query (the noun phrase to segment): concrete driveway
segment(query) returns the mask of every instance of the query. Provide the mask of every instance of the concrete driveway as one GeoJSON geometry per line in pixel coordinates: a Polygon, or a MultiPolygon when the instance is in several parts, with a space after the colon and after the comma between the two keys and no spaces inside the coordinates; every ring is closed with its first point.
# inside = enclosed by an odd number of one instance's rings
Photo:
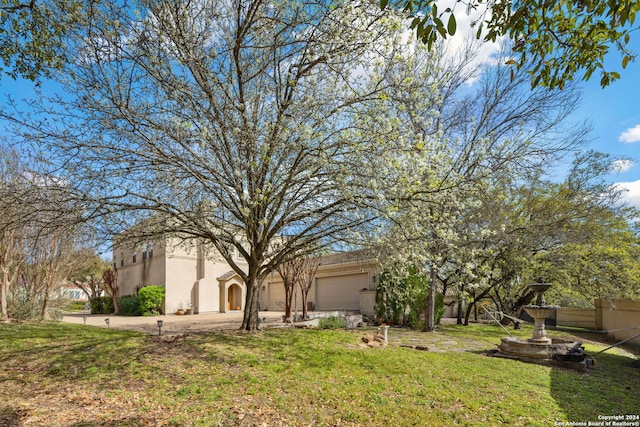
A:
{"type": "MultiPolygon", "coordinates": [[[[72,323],[101,327],[108,327],[143,332],[151,334],[158,334],[157,320],[162,320],[162,334],[170,335],[201,332],[239,329],[242,323],[243,312],[235,311],[226,313],[208,313],[193,315],[180,315],[140,316],[96,315],[85,313],[76,313],[63,315],[62,321],[72,323]],[[109,325],[107,325],[106,319],[109,319],[109,325]]],[[[284,312],[270,312],[260,312],[259,316],[263,319],[265,324],[271,326],[280,324],[284,312]]]]}

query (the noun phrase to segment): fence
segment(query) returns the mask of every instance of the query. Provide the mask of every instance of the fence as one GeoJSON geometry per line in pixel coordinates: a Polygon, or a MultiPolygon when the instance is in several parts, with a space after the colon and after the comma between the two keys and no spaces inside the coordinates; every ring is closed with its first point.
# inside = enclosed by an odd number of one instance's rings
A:
{"type": "Polygon", "coordinates": [[[556,315],[556,325],[561,326],[567,326],[584,328],[589,329],[597,329],[596,318],[596,312],[594,309],[572,308],[566,308],[564,307],[557,310],[556,315]]]}
{"type": "MultiPolygon", "coordinates": [[[[630,338],[640,333],[640,301],[613,299],[595,299],[595,309],[563,308],[558,309],[556,313],[556,324],[559,326],[568,326],[607,331],[607,334],[619,341],[630,338]]],[[[632,340],[630,343],[640,347],[640,337],[632,340]]]]}
{"type": "MultiPolygon", "coordinates": [[[[618,340],[622,340],[633,337],[635,335],[640,334],[640,301],[623,300],[613,299],[598,299],[595,301],[596,309],[595,307],[596,329],[608,331],[608,334],[618,340]]],[[[640,337],[630,342],[640,347],[640,337]]]]}

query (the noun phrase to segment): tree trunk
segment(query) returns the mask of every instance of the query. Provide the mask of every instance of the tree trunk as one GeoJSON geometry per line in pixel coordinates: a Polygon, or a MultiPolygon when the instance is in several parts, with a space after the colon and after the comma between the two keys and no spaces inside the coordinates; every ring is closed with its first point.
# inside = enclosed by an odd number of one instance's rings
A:
{"type": "Polygon", "coordinates": [[[114,313],[112,314],[119,314],[119,307],[118,303],[117,292],[114,292],[111,297],[112,297],[112,300],[114,308],[114,313]]]}
{"type": "Polygon", "coordinates": [[[284,321],[289,323],[292,322],[292,311],[293,291],[293,287],[291,286],[287,283],[285,283],[285,317],[284,321]]]}
{"type": "Polygon", "coordinates": [[[241,327],[242,330],[253,331],[258,330],[259,316],[259,310],[260,288],[258,285],[256,274],[257,269],[249,265],[249,273],[246,284],[246,296],[243,320],[241,327]]]}
{"type": "Polygon", "coordinates": [[[0,288],[0,294],[1,316],[1,320],[8,323],[9,321],[7,303],[7,298],[8,290],[10,282],[9,281],[8,272],[3,269],[2,282],[0,288]]]}
{"type": "Polygon", "coordinates": [[[464,289],[464,285],[462,285],[460,291],[457,295],[457,308],[456,319],[457,317],[456,323],[457,325],[461,325],[463,324],[462,319],[463,303],[464,289]]]}
{"type": "Polygon", "coordinates": [[[302,309],[302,320],[307,320],[308,318],[307,303],[308,297],[308,293],[309,289],[301,289],[302,309]]]}
{"type": "Polygon", "coordinates": [[[435,298],[436,292],[437,274],[435,267],[432,266],[430,269],[430,284],[428,294],[425,316],[425,322],[423,332],[431,332],[435,330],[435,298]]]}
{"type": "Polygon", "coordinates": [[[472,310],[476,303],[474,299],[474,301],[468,305],[465,313],[464,324],[464,326],[468,326],[469,324],[469,318],[472,310]]]}
{"type": "Polygon", "coordinates": [[[45,320],[49,302],[49,293],[45,292],[43,296],[43,300],[40,312],[40,320],[45,320]]]}

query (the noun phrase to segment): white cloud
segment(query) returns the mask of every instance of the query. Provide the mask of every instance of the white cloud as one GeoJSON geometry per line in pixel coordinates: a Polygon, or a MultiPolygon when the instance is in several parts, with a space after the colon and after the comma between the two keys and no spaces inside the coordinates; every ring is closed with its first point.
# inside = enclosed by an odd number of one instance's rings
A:
{"type": "Polygon", "coordinates": [[[624,159],[625,160],[617,160],[613,162],[613,169],[616,173],[620,173],[628,171],[631,167],[635,166],[633,161],[624,159]]]}
{"type": "Polygon", "coordinates": [[[630,128],[624,131],[619,137],[619,141],[626,143],[640,142],[640,124],[632,128],[630,128]]]}
{"type": "Polygon", "coordinates": [[[640,209],[640,180],[629,182],[621,182],[614,184],[617,187],[626,190],[623,200],[627,202],[631,205],[635,207],[640,209]]]}

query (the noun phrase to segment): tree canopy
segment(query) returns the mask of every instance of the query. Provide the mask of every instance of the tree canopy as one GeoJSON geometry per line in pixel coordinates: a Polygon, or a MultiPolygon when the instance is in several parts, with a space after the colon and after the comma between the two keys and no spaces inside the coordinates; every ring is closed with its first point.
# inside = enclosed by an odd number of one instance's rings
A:
{"type": "Polygon", "coordinates": [[[553,88],[562,88],[578,74],[588,80],[594,72],[600,71],[600,83],[604,87],[620,77],[619,71],[609,68],[604,59],[611,56],[614,50],[620,57],[620,66],[624,69],[630,61],[635,60],[637,54],[631,47],[631,37],[638,28],[635,24],[636,15],[640,8],[640,3],[632,0],[617,1],[603,0],[574,1],[570,0],[527,0],[515,2],[484,2],[480,0],[465,1],[456,0],[446,7],[433,0],[379,0],[382,8],[390,7],[404,10],[411,20],[411,26],[419,39],[431,47],[437,39],[454,35],[459,30],[458,23],[462,14],[470,15],[472,28],[478,39],[494,42],[500,38],[506,38],[511,41],[515,57],[507,62],[519,68],[533,64],[530,71],[533,87],[540,84],[553,88]]]}

